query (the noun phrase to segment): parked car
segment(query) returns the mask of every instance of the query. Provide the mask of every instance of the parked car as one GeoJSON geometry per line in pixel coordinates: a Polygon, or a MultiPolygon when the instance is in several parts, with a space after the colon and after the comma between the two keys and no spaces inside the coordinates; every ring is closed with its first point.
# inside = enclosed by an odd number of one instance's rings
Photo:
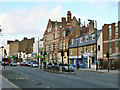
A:
{"type": "MultiPolygon", "coordinates": [[[[70,63],[69,67],[69,71],[70,71],[74,72],[74,68],[70,63]]],[[[63,66],[64,71],[68,71],[68,66],[63,66]]]]}
{"type": "Polygon", "coordinates": [[[27,66],[31,66],[32,63],[30,62],[28,62],[27,66]]]}
{"type": "Polygon", "coordinates": [[[18,65],[21,63],[17,62],[17,66],[18,65]]]}
{"type": "Polygon", "coordinates": [[[22,62],[21,61],[20,66],[26,66],[27,65],[26,62],[22,62]]]}
{"type": "Polygon", "coordinates": [[[46,65],[47,69],[53,68],[52,67],[52,63],[46,63],[46,65]]]}
{"type": "Polygon", "coordinates": [[[13,62],[10,63],[10,66],[17,66],[17,63],[13,61],[13,62]]]}
{"type": "Polygon", "coordinates": [[[28,64],[28,62],[26,62],[26,67],[28,64]]]}
{"type": "Polygon", "coordinates": [[[38,63],[36,62],[31,62],[31,66],[34,67],[38,67],[38,63]]]}

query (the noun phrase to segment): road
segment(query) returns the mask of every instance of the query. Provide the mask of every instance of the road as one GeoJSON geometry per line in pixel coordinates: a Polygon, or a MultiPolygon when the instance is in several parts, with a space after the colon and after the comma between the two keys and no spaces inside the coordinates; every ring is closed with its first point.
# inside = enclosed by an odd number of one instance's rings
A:
{"type": "Polygon", "coordinates": [[[72,75],[58,74],[48,72],[44,71],[41,70],[37,68],[33,68],[24,66],[6,66],[6,70],[3,70],[2,73],[3,76],[8,79],[8,80],[16,85],[21,88],[118,88],[118,75],[116,75],[104,73],[91,72],[85,71],[80,71],[76,70],[76,75],[72,75]]]}

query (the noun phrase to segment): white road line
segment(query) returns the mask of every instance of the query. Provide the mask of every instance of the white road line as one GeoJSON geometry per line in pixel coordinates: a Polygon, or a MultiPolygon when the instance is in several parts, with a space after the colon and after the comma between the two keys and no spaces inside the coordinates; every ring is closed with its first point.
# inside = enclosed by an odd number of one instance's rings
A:
{"type": "Polygon", "coordinates": [[[46,86],[46,88],[51,88],[48,86],[46,86]]]}
{"type": "Polygon", "coordinates": [[[0,74],[3,78],[4,79],[10,84],[16,88],[19,88],[19,90],[23,90],[21,88],[16,85],[12,83],[2,75],[0,74]]]}

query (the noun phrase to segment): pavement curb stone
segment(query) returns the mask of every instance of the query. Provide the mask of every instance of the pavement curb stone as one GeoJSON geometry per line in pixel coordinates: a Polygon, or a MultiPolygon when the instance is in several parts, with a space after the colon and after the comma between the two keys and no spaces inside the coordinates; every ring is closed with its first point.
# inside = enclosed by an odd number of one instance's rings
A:
{"type": "Polygon", "coordinates": [[[111,74],[120,75],[119,71],[120,72],[119,70],[118,73],[108,72],[104,72],[98,71],[88,70],[76,69],[77,70],[84,71],[93,72],[102,73],[106,73],[111,74]]]}
{"type": "Polygon", "coordinates": [[[15,87],[15,89],[19,90],[23,90],[21,88],[11,82],[2,75],[0,74],[3,78],[5,80],[11,85],[15,87]]]}

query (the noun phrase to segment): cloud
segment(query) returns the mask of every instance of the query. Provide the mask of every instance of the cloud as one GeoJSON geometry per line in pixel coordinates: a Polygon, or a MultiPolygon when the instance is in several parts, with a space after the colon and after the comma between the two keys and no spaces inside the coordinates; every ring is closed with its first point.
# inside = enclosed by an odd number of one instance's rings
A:
{"type": "Polygon", "coordinates": [[[0,23],[2,26],[3,32],[6,34],[35,34],[43,32],[45,30],[40,30],[40,28],[44,29],[45,29],[46,25],[49,18],[52,19],[54,19],[55,20],[60,18],[61,12],[62,7],[60,6],[57,7],[48,12],[47,11],[45,8],[46,7],[36,7],[30,10],[24,9],[25,10],[21,9],[17,9],[12,11],[13,12],[5,13],[1,14],[0,17],[1,18],[0,23]],[[46,23],[44,23],[45,21],[46,23]],[[44,25],[44,28],[43,27],[44,25]]]}
{"type": "Polygon", "coordinates": [[[50,12],[49,14],[48,12],[48,17],[52,20],[60,20],[61,18],[62,10],[62,6],[58,6],[51,11],[50,12]]]}
{"type": "MultiPolygon", "coordinates": [[[[27,9],[14,9],[13,11],[5,13],[2,13],[0,16],[0,22],[2,30],[2,34],[4,34],[12,37],[13,39],[13,36],[17,38],[15,39],[19,39],[18,35],[23,35],[23,37],[28,35],[32,37],[36,36],[34,35],[41,37],[42,39],[43,35],[43,34],[46,29],[46,28],[48,21],[49,17],[52,20],[58,20],[61,16],[62,10],[62,6],[58,6],[54,8],[49,11],[46,8],[46,6],[39,6],[35,7],[29,10],[27,9]]],[[[12,39],[7,37],[6,39],[2,38],[5,40],[0,40],[0,44],[2,45],[5,44],[7,39],[12,39]]]]}
{"type": "Polygon", "coordinates": [[[8,13],[4,13],[1,15],[0,16],[1,19],[0,22],[4,30],[3,30],[5,34],[20,34],[25,33],[23,34],[27,33],[25,34],[33,33],[37,33],[37,26],[38,18],[39,18],[43,15],[44,11],[44,9],[42,10],[39,9],[39,7],[34,8],[36,9],[28,10],[21,10],[17,9],[12,11],[13,12],[8,13]]]}

